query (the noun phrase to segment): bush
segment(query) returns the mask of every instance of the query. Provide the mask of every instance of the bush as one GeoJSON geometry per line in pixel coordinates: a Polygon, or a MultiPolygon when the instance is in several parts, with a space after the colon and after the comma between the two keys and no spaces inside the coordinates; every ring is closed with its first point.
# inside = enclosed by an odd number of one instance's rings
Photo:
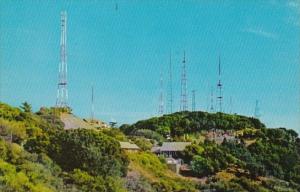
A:
{"type": "Polygon", "coordinates": [[[98,131],[94,130],[82,129],[78,129],[74,130],[71,130],[60,132],[51,139],[51,145],[48,152],[49,156],[53,158],[65,171],[72,171],[75,169],[80,169],[89,173],[94,176],[121,176],[126,174],[126,170],[128,161],[124,153],[121,151],[119,143],[114,139],[103,134],[98,131]]]}

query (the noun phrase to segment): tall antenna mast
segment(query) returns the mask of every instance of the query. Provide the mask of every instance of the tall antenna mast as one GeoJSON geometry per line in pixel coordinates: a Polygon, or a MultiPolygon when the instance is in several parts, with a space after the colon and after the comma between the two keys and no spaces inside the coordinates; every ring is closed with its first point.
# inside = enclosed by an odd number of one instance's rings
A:
{"type": "Polygon", "coordinates": [[[187,92],[187,82],[186,65],[185,52],[184,50],[184,55],[182,63],[182,67],[181,82],[181,100],[180,104],[181,102],[180,109],[182,111],[187,111],[188,109],[187,92]]]}
{"type": "Polygon", "coordinates": [[[67,13],[64,11],[62,11],[61,14],[61,30],[60,49],[60,57],[59,70],[58,85],[57,92],[56,107],[67,107],[68,105],[67,101],[68,101],[67,79],[67,62],[66,43],[67,37],[66,33],[67,27],[67,13]]]}
{"type": "Polygon", "coordinates": [[[223,99],[222,90],[222,86],[223,86],[221,82],[221,60],[219,55],[218,71],[219,80],[218,81],[217,87],[219,91],[219,94],[217,98],[218,99],[219,107],[219,112],[222,112],[223,111],[222,106],[223,99]]]}
{"type": "Polygon", "coordinates": [[[256,100],[255,109],[254,113],[254,117],[258,119],[259,117],[260,119],[260,113],[259,104],[259,100],[256,100]]]}
{"type": "Polygon", "coordinates": [[[211,87],[211,93],[210,106],[210,112],[213,113],[214,111],[214,96],[213,87],[211,87]]]}
{"type": "Polygon", "coordinates": [[[173,79],[172,74],[173,76],[172,71],[172,63],[171,52],[170,50],[169,70],[169,112],[170,114],[173,113],[173,82],[172,77],[173,79]]]}
{"type": "Polygon", "coordinates": [[[92,90],[91,101],[91,122],[94,122],[94,89],[93,84],[91,90],[92,88],[91,92],[92,90]]]}
{"type": "Polygon", "coordinates": [[[195,112],[196,110],[196,99],[195,101],[196,97],[195,99],[196,95],[196,90],[192,90],[192,111],[195,112]]]}
{"type": "Polygon", "coordinates": [[[161,71],[160,78],[160,90],[159,105],[159,115],[163,115],[164,113],[164,109],[163,94],[163,74],[161,71]]]}
{"type": "Polygon", "coordinates": [[[230,96],[229,105],[229,114],[232,114],[232,109],[233,111],[232,107],[233,109],[232,96],[230,96]]]}

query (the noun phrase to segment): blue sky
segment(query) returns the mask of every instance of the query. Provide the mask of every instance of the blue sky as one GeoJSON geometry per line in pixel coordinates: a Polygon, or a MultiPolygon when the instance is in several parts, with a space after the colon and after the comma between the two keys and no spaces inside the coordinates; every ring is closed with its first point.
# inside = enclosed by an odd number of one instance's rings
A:
{"type": "Polygon", "coordinates": [[[191,90],[196,89],[196,109],[207,110],[211,85],[216,89],[218,56],[220,55],[223,69],[222,77],[224,88],[224,110],[229,112],[229,98],[232,97],[232,111],[240,114],[253,116],[256,98],[260,101],[261,120],[269,127],[290,127],[300,132],[300,22],[300,1],[204,1],[189,0],[183,1],[118,0],[110,1],[83,0],[71,1],[32,1],[0,1],[1,28],[0,61],[0,100],[16,106],[25,101],[30,102],[36,111],[41,106],[53,106],[56,100],[57,78],[59,59],[60,21],[60,11],[66,10],[68,15],[67,35],[69,96],[69,103],[76,115],[83,117],[90,117],[91,83],[95,87],[95,116],[106,121],[115,120],[121,123],[127,123],[157,115],[159,99],[159,84],[160,70],[165,72],[164,78],[166,82],[170,50],[172,55],[173,70],[174,108],[179,110],[180,92],[180,68],[184,49],[186,53],[188,76],[189,104],[191,108],[191,90]],[[118,11],[114,8],[118,3],[118,11]]]}

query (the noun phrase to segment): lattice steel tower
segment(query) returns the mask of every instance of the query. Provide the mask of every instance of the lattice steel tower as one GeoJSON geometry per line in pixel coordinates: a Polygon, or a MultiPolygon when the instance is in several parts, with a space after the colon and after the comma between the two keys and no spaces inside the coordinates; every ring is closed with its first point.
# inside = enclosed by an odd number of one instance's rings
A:
{"type": "Polygon", "coordinates": [[[192,90],[192,111],[195,112],[196,110],[196,90],[192,90]]]}
{"type": "Polygon", "coordinates": [[[184,50],[184,55],[182,63],[182,67],[181,80],[181,98],[180,107],[180,111],[187,111],[188,109],[188,105],[187,88],[187,82],[186,65],[185,52],[184,50]]]}
{"type": "Polygon", "coordinates": [[[67,14],[64,10],[62,13],[61,11],[61,30],[60,49],[60,57],[59,70],[58,83],[57,94],[56,107],[68,107],[68,99],[67,80],[67,62],[66,43],[67,37],[66,33],[67,27],[67,14]]]}
{"type": "Polygon", "coordinates": [[[211,92],[210,97],[211,95],[210,102],[210,111],[212,114],[215,110],[214,109],[214,94],[213,87],[211,87],[211,92]]]}
{"type": "Polygon", "coordinates": [[[161,71],[160,78],[160,89],[159,104],[159,115],[163,115],[164,113],[164,102],[163,98],[164,100],[163,96],[164,98],[163,93],[164,89],[163,88],[163,74],[161,71]]]}
{"type": "Polygon", "coordinates": [[[92,91],[91,96],[91,122],[94,122],[94,88],[92,84],[91,91],[92,91]]]}
{"type": "Polygon", "coordinates": [[[168,111],[170,114],[173,113],[173,76],[172,69],[173,71],[172,66],[172,60],[171,53],[170,51],[169,66],[169,87],[168,102],[168,111]]]}
{"type": "Polygon", "coordinates": [[[218,71],[219,80],[218,81],[217,88],[219,92],[219,96],[218,94],[217,98],[219,105],[219,112],[222,112],[223,111],[222,106],[223,99],[222,86],[223,86],[221,82],[221,63],[220,56],[219,56],[218,71]]]}
{"type": "Polygon", "coordinates": [[[255,106],[254,117],[258,119],[259,119],[261,115],[260,112],[259,104],[259,100],[256,100],[255,106]]]}

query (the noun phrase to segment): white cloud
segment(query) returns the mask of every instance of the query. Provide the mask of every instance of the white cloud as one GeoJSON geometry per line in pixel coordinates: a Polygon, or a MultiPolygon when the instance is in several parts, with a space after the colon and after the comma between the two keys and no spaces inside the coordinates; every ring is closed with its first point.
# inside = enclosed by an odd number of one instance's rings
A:
{"type": "Polygon", "coordinates": [[[300,0],[290,0],[288,1],[287,1],[286,5],[291,11],[289,17],[287,18],[287,22],[294,25],[299,27],[300,25],[300,0]]]}
{"type": "Polygon", "coordinates": [[[253,28],[248,28],[242,31],[250,33],[267,38],[276,39],[278,38],[278,35],[274,33],[270,32],[268,32],[260,28],[257,29],[253,28]]]}
{"type": "Polygon", "coordinates": [[[288,7],[296,9],[296,11],[298,11],[299,13],[300,9],[300,0],[289,0],[288,2],[287,0],[287,5],[288,7]]]}

